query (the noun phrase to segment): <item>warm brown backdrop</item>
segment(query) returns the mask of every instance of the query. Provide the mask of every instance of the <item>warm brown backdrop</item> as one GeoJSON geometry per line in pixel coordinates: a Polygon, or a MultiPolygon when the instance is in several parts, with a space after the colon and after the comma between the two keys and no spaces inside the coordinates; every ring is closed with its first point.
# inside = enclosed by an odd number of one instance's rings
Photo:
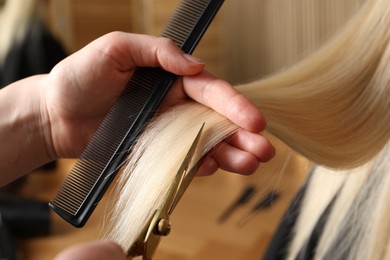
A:
{"type": "MultiPolygon", "coordinates": [[[[184,260],[207,259],[235,260],[260,259],[282,215],[306,176],[309,163],[304,159],[295,155],[286,147],[273,138],[278,150],[277,157],[268,164],[261,165],[257,173],[251,176],[240,176],[224,172],[220,172],[210,177],[196,178],[174,213],[172,221],[173,229],[171,235],[163,240],[156,255],[156,259],[184,260]],[[238,195],[247,184],[255,184],[258,188],[258,193],[251,203],[235,212],[227,222],[221,225],[215,221],[222,212],[238,195]],[[273,207],[260,213],[240,229],[236,224],[248,211],[256,201],[272,188],[281,191],[281,199],[277,201],[273,207]]],[[[339,26],[343,24],[363,0],[331,0],[327,1],[299,0],[288,2],[281,0],[268,1],[248,0],[227,0],[194,54],[205,61],[209,70],[221,77],[234,83],[248,81],[271,73],[293,63],[314,50],[334,32],[339,26]]],[[[59,38],[70,53],[76,51],[97,37],[114,30],[143,33],[158,35],[162,27],[180,0],[46,0],[46,19],[53,33],[59,38]]],[[[76,230],[53,214],[52,233],[49,237],[21,241],[20,248],[26,259],[52,259],[55,254],[68,246],[97,238],[101,230],[105,199],[85,228],[76,230]]],[[[28,181],[22,188],[21,195],[48,200],[53,196],[74,162],[73,160],[60,160],[56,169],[51,172],[35,172],[29,176],[28,181]]]]}

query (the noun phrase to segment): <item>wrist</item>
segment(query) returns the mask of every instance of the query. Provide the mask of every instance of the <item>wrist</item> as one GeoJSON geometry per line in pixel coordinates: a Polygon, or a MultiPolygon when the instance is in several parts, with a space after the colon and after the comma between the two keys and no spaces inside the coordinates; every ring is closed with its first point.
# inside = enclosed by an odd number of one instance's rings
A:
{"type": "Polygon", "coordinates": [[[48,74],[39,75],[39,102],[37,102],[38,107],[38,111],[36,115],[38,124],[37,126],[39,133],[39,137],[41,140],[48,161],[52,161],[59,158],[58,157],[54,147],[52,133],[52,124],[50,119],[49,112],[47,106],[45,97],[47,96],[47,91],[46,87],[52,85],[49,83],[48,74]]]}
{"type": "Polygon", "coordinates": [[[41,98],[41,91],[45,78],[45,74],[24,79],[14,83],[6,87],[0,91],[0,143],[2,144],[0,148],[0,185],[6,184],[22,175],[31,171],[38,167],[55,159],[54,154],[50,149],[50,125],[47,117],[42,108],[43,106],[41,98]]]}

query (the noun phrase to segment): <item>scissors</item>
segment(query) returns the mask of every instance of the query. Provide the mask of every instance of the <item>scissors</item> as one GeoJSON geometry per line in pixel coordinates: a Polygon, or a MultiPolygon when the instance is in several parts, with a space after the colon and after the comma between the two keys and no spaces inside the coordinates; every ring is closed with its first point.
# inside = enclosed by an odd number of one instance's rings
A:
{"type": "Polygon", "coordinates": [[[160,241],[161,237],[169,235],[170,231],[171,231],[170,216],[194,177],[196,174],[205,157],[204,155],[196,164],[196,165],[189,170],[189,165],[195,153],[195,151],[201,138],[202,132],[205,124],[203,123],[184,159],[162,203],[159,208],[155,210],[147,224],[137,239],[128,251],[128,256],[131,260],[133,257],[142,256],[142,260],[150,260],[154,254],[160,241]]]}

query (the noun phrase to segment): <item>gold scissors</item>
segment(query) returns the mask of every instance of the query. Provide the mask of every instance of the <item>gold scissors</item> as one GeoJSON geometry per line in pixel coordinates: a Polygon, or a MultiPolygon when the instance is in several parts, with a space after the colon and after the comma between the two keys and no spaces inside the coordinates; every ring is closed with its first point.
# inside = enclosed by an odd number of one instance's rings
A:
{"type": "Polygon", "coordinates": [[[169,220],[171,214],[196,174],[205,157],[201,158],[193,168],[188,172],[189,165],[194,155],[202,134],[204,122],[186,155],[172,183],[168,192],[159,208],[155,211],[142,232],[135,242],[128,251],[128,257],[133,258],[141,255],[143,260],[150,260],[154,254],[162,236],[166,236],[169,235],[171,229],[170,218],[169,220]]]}

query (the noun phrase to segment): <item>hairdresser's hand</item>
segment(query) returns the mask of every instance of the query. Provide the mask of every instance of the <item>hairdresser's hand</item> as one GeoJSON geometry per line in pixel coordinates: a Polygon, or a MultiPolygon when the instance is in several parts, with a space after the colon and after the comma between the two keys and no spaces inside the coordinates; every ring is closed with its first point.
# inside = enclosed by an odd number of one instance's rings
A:
{"type": "Polygon", "coordinates": [[[179,80],[162,108],[174,105],[178,103],[187,101],[189,97],[221,113],[242,128],[227,145],[222,145],[217,155],[211,155],[202,169],[202,174],[211,173],[219,167],[229,170],[245,174],[253,172],[257,167],[260,161],[267,161],[273,156],[274,151],[270,143],[263,137],[257,134],[265,128],[265,122],[263,116],[249,101],[239,94],[227,83],[217,79],[209,73],[203,71],[204,64],[191,56],[183,54],[170,40],[149,36],[121,33],[116,32],[103,36],[58,64],[49,75],[44,86],[42,101],[44,105],[43,118],[48,118],[50,125],[44,132],[48,133],[48,150],[56,157],[78,157],[110,108],[137,66],[155,67],[160,66],[166,70],[184,77],[179,80]]]}
{"type": "Polygon", "coordinates": [[[160,38],[116,32],[103,36],[61,62],[47,75],[38,75],[18,81],[0,90],[0,182],[0,186],[9,182],[43,164],[61,157],[78,157],[120,93],[137,66],[159,66],[171,72],[182,76],[172,90],[161,109],[186,101],[191,98],[211,108],[224,115],[239,126],[241,130],[225,145],[218,147],[218,153],[210,155],[201,169],[200,174],[210,174],[219,167],[227,170],[247,174],[253,172],[260,162],[269,160],[274,155],[274,150],[269,142],[258,133],[264,129],[265,123],[263,116],[249,101],[239,94],[227,83],[216,78],[203,70],[204,64],[191,56],[185,55],[169,40],[160,38]]]}
{"type": "Polygon", "coordinates": [[[44,113],[50,122],[50,131],[49,146],[56,157],[78,157],[117,98],[132,75],[136,67],[155,67],[160,66],[180,75],[191,75],[196,74],[203,70],[204,65],[191,57],[182,53],[172,42],[166,39],[142,35],[114,32],[101,37],[56,65],[48,76],[43,98],[46,109],[44,113]]]}
{"type": "Polygon", "coordinates": [[[242,174],[249,174],[254,172],[258,167],[260,162],[265,162],[271,159],[275,155],[275,150],[269,141],[259,133],[265,128],[265,121],[260,111],[247,99],[235,90],[231,85],[224,81],[217,78],[206,71],[202,71],[198,75],[182,77],[178,84],[173,88],[163,105],[167,107],[174,105],[178,103],[188,102],[189,98],[193,99],[213,109],[231,120],[232,122],[241,127],[240,130],[226,141],[221,143],[212,151],[209,154],[202,166],[199,170],[198,175],[207,175],[215,172],[219,168],[232,172],[236,172],[242,174]]]}
{"type": "Polygon", "coordinates": [[[77,245],[69,248],[63,251],[55,257],[55,260],[109,260],[113,259],[118,260],[125,260],[127,259],[125,254],[118,244],[108,241],[98,241],[89,243],[77,245]]]}

